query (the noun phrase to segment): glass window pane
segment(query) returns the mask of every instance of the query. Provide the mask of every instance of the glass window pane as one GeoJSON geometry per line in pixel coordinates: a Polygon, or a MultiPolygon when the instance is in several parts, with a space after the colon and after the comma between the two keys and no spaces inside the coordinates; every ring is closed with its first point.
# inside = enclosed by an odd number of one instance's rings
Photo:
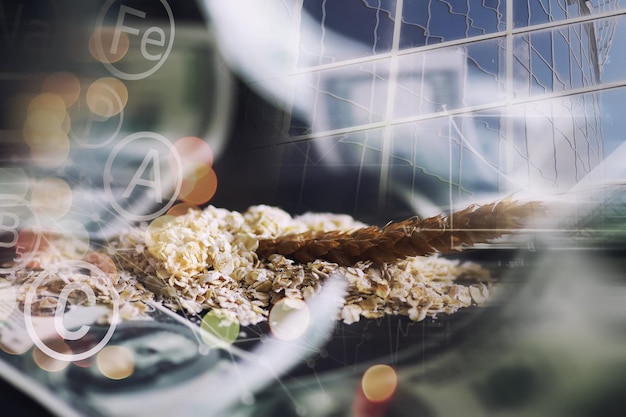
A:
{"type": "Polygon", "coordinates": [[[408,48],[436,44],[447,41],[469,38],[482,35],[506,30],[505,0],[459,1],[427,0],[429,1],[403,1],[403,16],[400,45],[401,48],[408,48]]]}
{"type": "Polygon", "coordinates": [[[395,7],[396,0],[350,0],[332,1],[304,0],[303,5],[304,15],[301,27],[299,66],[306,67],[331,63],[389,52],[392,46],[394,25],[395,7]],[[306,21],[307,16],[312,19],[306,21]]]}
{"type": "Polygon", "coordinates": [[[561,26],[556,28],[524,33],[515,36],[513,42],[513,68],[515,96],[519,98],[541,94],[559,92],[601,84],[605,82],[613,82],[626,80],[626,67],[619,51],[626,46],[624,39],[626,32],[626,17],[622,16],[584,23],[561,26]]]}
{"type": "Polygon", "coordinates": [[[502,53],[503,37],[465,45],[406,55],[399,58],[394,117],[399,118],[410,117],[466,107],[501,102],[505,99],[504,63],[502,53]]]}
{"type": "Polygon", "coordinates": [[[609,12],[626,9],[626,1],[622,0],[529,0],[525,1],[513,1],[513,18],[515,27],[523,27],[562,21],[566,19],[589,15],[609,12]]]}
{"type": "Polygon", "coordinates": [[[388,60],[382,60],[330,69],[320,70],[299,75],[294,77],[295,89],[294,99],[305,108],[303,118],[299,119],[298,126],[292,126],[292,134],[302,134],[339,129],[380,122],[384,120],[386,110],[388,83],[389,65],[388,60]]]}

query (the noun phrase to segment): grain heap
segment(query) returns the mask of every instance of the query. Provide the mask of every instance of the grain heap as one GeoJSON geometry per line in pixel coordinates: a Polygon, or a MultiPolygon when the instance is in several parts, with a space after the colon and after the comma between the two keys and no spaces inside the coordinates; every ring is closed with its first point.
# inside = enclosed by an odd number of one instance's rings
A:
{"type": "MultiPolygon", "coordinates": [[[[29,259],[28,263],[18,268],[11,262],[1,265],[11,271],[0,275],[0,282],[4,281],[11,286],[14,299],[20,306],[20,310],[24,310],[24,304],[28,301],[33,315],[54,315],[57,307],[61,291],[71,285],[80,288],[84,285],[92,290],[97,304],[111,305],[115,299],[118,303],[118,320],[140,319],[147,310],[147,303],[154,300],[154,294],[145,288],[136,275],[128,271],[118,269],[110,257],[103,252],[91,250],[85,241],[77,237],[60,234],[41,233],[41,240],[36,251],[21,254],[29,259]],[[83,267],[93,266],[91,271],[83,267]]],[[[74,305],[84,305],[91,304],[84,291],[73,291],[68,294],[68,303],[74,305]]],[[[114,316],[110,313],[101,319],[109,322],[114,316]]],[[[26,248],[32,245],[25,243],[26,248]]],[[[31,241],[29,236],[26,241],[31,241]]],[[[26,234],[32,234],[29,230],[26,234]]]]}
{"type": "MultiPolygon", "coordinates": [[[[293,217],[279,208],[262,205],[251,207],[243,214],[210,206],[201,211],[193,210],[182,216],[168,218],[147,228],[129,230],[112,243],[112,250],[123,268],[150,279],[142,282],[165,299],[172,309],[182,308],[194,313],[210,308],[219,308],[234,312],[242,325],[257,323],[266,319],[269,308],[282,298],[306,300],[318,292],[326,279],[333,271],[346,278],[348,287],[340,317],[347,324],[358,321],[360,317],[375,318],[385,315],[406,315],[416,321],[442,313],[452,313],[463,307],[482,303],[488,298],[491,281],[488,271],[473,263],[464,264],[432,254],[446,248],[456,250],[463,244],[486,241],[519,226],[518,218],[528,216],[533,207],[505,201],[496,204],[471,207],[457,214],[456,219],[466,230],[451,234],[449,217],[437,216],[420,223],[414,219],[380,229],[369,227],[346,215],[310,213],[293,217]],[[363,241],[363,230],[367,231],[369,252],[376,245],[390,251],[390,242],[383,238],[389,229],[394,230],[393,239],[396,249],[403,247],[403,237],[429,235],[428,256],[406,256],[409,252],[394,255],[394,261],[359,259],[353,263],[319,259],[291,259],[295,248],[300,249],[326,241],[326,247],[337,248],[341,245],[328,241],[334,238],[363,241]]],[[[422,243],[416,250],[424,251],[422,243]]]]}
{"type": "MultiPolygon", "coordinates": [[[[347,280],[347,289],[338,319],[349,324],[364,318],[377,318],[386,315],[405,315],[416,322],[433,315],[453,313],[461,308],[482,303],[488,298],[492,282],[488,271],[474,263],[462,263],[441,257],[437,253],[462,249],[463,245],[487,241],[520,226],[519,219],[530,216],[533,207],[505,201],[488,205],[471,207],[455,214],[455,222],[462,230],[452,229],[452,217],[438,216],[424,220],[412,219],[379,228],[365,225],[346,215],[309,213],[293,217],[281,209],[264,205],[253,206],[243,213],[209,206],[202,210],[192,209],[180,216],[164,216],[152,222],[122,232],[102,251],[83,254],[82,259],[99,267],[113,281],[115,290],[120,294],[122,318],[129,319],[142,314],[146,300],[158,299],[171,309],[193,314],[215,308],[230,311],[242,327],[266,320],[271,306],[283,299],[305,301],[319,292],[326,278],[335,272],[347,280]],[[115,265],[106,264],[112,258],[115,265]]],[[[23,286],[23,293],[43,269],[56,280],[63,275],[56,260],[39,255],[39,269],[15,272],[6,279],[23,286]]],[[[89,284],[96,288],[99,302],[111,302],[105,286],[95,281],[89,284]]],[[[46,286],[47,306],[53,306],[54,290],[46,286]]],[[[81,254],[66,254],[62,257],[75,257],[81,254]]]]}

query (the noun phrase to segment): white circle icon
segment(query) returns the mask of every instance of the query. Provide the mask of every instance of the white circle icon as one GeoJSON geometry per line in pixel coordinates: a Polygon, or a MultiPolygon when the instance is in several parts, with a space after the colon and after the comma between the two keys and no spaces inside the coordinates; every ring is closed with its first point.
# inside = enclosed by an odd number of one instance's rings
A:
{"type": "MultiPolygon", "coordinates": [[[[87,271],[98,280],[107,284],[111,299],[113,311],[110,325],[102,339],[96,344],[85,351],[68,354],[56,351],[49,346],[40,338],[35,329],[32,317],[32,304],[36,297],[38,289],[43,283],[48,274],[42,273],[34,282],[27,294],[24,305],[24,316],[26,329],[34,344],[44,353],[54,359],[70,362],[84,360],[94,355],[106,345],[112,336],[119,318],[119,295],[116,291],[110,279],[95,265],[79,260],[68,260],[63,264],[70,269],[78,271],[87,271]]],[[[54,326],[57,334],[65,340],[78,340],[86,336],[91,327],[84,324],[75,330],[70,330],[64,327],[63,318],[67,304],[69,294],[75,291],[82,291],[90,302],[95,303],[96,296],[92,288],[85,282],[74,281],[69,283],[61,290],[55,311],[54,326]]]]}
{"type": "Polygon", "coordinates": [[[182,187],[183,169],[179,154],[171,142],[164,137],[154,132],[138,132],[128,136],[118,143],[112,151],[106,162],[104,172],[104,179],[105,195],[115,210],[127,219],[135,221],[149,221],[165,213],[173,204],[176,200],[182,187]],[[171,160],[172,164],[167,163],[171,160]]]}
{"type": "Polygon", "coordinates": [[[95,35],[95,47],[99,56],[105,56],[110,53],[115,54],[120,46],[120,40],[127,37],[138,47],[138,51],[132,51],[133,59],[140,56],[142,61],[148,64],[147,69],[140,66],[136,73],[124,66],[124,60],[113,62],[103,59],[103,63],[110,73],[119,78],[127,80],[138,80],[148,77],[157,71],[167,59],[171,51],[175,35],[175,24],[172,11],[166,0],[159,0],[167,15],[167,20],[169,27],[164,28],[157,25],[150,26],[150,17],[146,11],[141,9],[122,4],[117,8],[112,7],[116,0],[108,0],[103,6],[98,14],[95,35]],[[113,18],[114,26],[106,27],[112,31],[111,43],[105,45],[102,36],[105,27],[104,22],[107,15],[113,18]]]}

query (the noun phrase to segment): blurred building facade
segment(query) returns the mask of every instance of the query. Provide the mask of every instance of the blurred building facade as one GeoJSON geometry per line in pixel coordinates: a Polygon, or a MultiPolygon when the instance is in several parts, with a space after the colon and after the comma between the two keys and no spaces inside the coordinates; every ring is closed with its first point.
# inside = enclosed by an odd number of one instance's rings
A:
{"type": "MultiPolygon", "coordinates": [[[[278,99],[279,107],[292,114],[284,136],[272,142],[282,153],[277,202],[292,212],[316,210],[345,211],[367,220],[423,214],[471,200],[520,192],[537,193],[563,191],[588,178],[604,157],[598,91],[603,88],[602,71],[609,54],[614,27],[625,12],[626,1],[545,0],[460,2],[433,0],[415,2],[398,0],[334,1],[304,0],[284,3],[297,33],[297,53],[280,76],[288,92],[278,99]]],[[[262,78],[250,84],[272,84],[262,78]]]]}

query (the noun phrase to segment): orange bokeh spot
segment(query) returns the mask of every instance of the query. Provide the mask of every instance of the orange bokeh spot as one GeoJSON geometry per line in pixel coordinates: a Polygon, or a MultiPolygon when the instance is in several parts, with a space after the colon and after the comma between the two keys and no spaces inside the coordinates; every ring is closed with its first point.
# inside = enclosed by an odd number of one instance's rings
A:
{"type": "MultiPolygon", "coordinates": [[[[212,149],[208,143],[197,137],[189,136],[178,139],[174,142],[173,146],[180,158],[184,168],[190,164],[197,165],[205,165],[212,166],[214,158],[212,149]]],[[[175,168],[176,161],[170,154],[170,162],[175,168]]]]}
{"type": "Polygon", "coordinates": [[[43,135],[47,135],[61,133],[68,133],[65,131],[68,122],[64,121],[69,118],[65,112],[61,115],[51,110],[38,110],[34,111],[30,111],[24,123],[23,129],[24,135],[27,140],[29,139],[27,135],[31,132],[43,135]]]}
{"type": "MultiPolygon", "coordinates": [[[[32,355],[34,362],[42,369],[49,372],[57,372],[66,368],[70,363],[70,362],[53,358],[49,356],[37,347],[33,349],[32,355]]],[[[47,341],[46,345],[55,352],[66,355],[71,355],[72,352],[69,346],[62,340],[55,339],[47,341]]]]}
{"type": "Polygon", "coordinates": [[[363,375],[361,382],[361,386],[363,393],[368,400],[374,402],[383,402],[389,400],[394,393],[396,389],[398,381],[396,372],[392,367],[382,364],[374,365],[367,369],[363,375]]]}
{"type": "Polygon", "coordinates": [[[196,205],[201,205],[209,201],[216,193],[218,182],[216,173],[209,165],[196,165],[193,172],[183,178],[179,199],[186,203],[196,205]]]}
{"type": "Polygon", "coordinates": [[[126,105],[128,100],[128,91],[126,86],[123,82],[116,78],[108,77],[95,80],[88,88],[86,94],[86,103],[92,113],[107,118],[114,116],[120,113],[126,105]]]}
{"type": "Polygon", "coordinates": [[[184,203],[179,203],[174,205],[167,211],[167,215],[172,216],[178,216],[186,214],[191,210],[199,210],[199,209],[196,205],[192,204],[184,203]]]}
{"type": "Polygon", "coordinates": [[[125,56],[129,49],[129,43],[130,45],[128,34],[122,31],[118,31],[118,37],[115,36],[115,28],[101,28],[92,34],[89,40],[89,52],[95,59],[103,63],[113,63],[119,61],[125,56]]]}
{"type": "Polygon", "coordinates": [[[65,162],[69,153],[70,144],[67,135],[71,122],[65,109],[66,103],[61,95],[51,92],[44,92],[30,99],[27,109],[27,113],[22,132],[25,141],[31,149],[31,159],[37,165],[44,168],[56,168],[65,162]]]}
{"type": "Polygon", "coordinates": [[[74,104],[78,100],[80,93],[80,82],[76,75],[70,72],[61,71],[51,74],[44,79],[41,89],[42,93],[53,93],[59,96],[65,103],[65,107],[68,108],[74,104]]]}
{"type": "Polygon", "coordinates": [[[102,349],[96,356],[96,363],[99,370],[106,377],[115,380],[120,380],[131,376],[135,369],[135,353],[129,348],[122,346],[109,345],[102,349]]]}
{"type": "Polygon", "coordinates": [[[48,122],[53,120],[58,122],[60,125],[66,116],[66,107],[65,102],[60,95],[49,92],[45,92],[38,95],[33,98],[28,105],[27,112],[29,116],[39,113],[43,113],[47,115],[46,120],[48,122]]]}
{"type": "Polygon", "coordinates": [[[212,167],[214,156],[210,145],[200,138],[193,136],[188,136],[176,140],[173,145],[173,150],[168,157],[171,171],[176,172],[182,171],[182,181],[181,190],[178,197],[181,201],[193,205],[201,205],[209,201],[215,194],[217,187],[217,176],[212,167]]]}
{"type": "Polygon", "coordinates": [[[32,149],[36,149],[42,151],[49,149],[53,149],[58,147],[62,147],[67,140],[68,136],[61,125],[54,126],[50,126],[46,129],[33,127],[26,124],[23,130],[23,137],[27,145],[32,149]]]}

